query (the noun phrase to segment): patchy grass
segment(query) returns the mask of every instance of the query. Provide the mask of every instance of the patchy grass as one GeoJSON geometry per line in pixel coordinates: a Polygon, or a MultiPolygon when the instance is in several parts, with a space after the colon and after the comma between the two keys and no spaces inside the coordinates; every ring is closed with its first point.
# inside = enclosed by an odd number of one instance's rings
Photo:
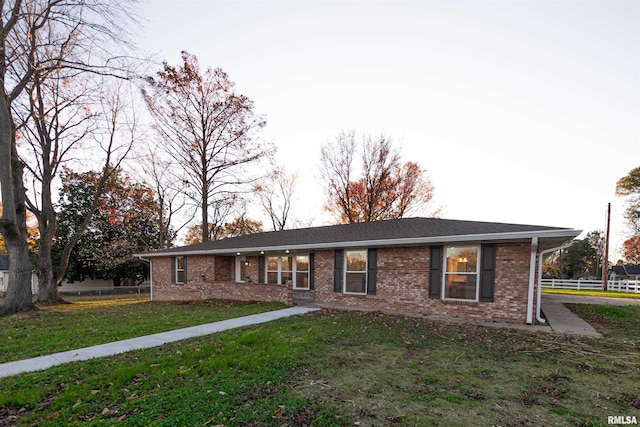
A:
{"type": "Polygon", "coordinates": [[[638,312],[620,315],[602,312],[602,325],[628,330],[624,340],[615,338],[595,339],[448,323],[370,313],[323,311],[116,356],[53,368],[49,370],[0,380],[0,426],[17,425],[112,425],[120,421],[127,425],[244,426],[446,425],[591,426],[607,425],[607,415],[638,415],[640,407],[637,391],[640,375],[638,312]]]}
{"type": "Polygon", "coordinates": [[[638,334],[640,330],[640,305],[626,306],[600,305],[576,304],[565,304],[565,306],[589,323],[600,332],[603,336],[638,341],[638,334]]]}
{"type": "Polygon", "coordinates": [[[152,302],[145,298],[135,298],[97,299],[42,307],[35,311],[0,317],[0,363],[89,346],[216,321],[282,308],[286,306],[276,303],[249,303],[213,300],[194,302],[152,302]]]}
{"type": "Polygon", "coordinates": [[[586,290],[559,289],[542,288],[542,293],[556,294],[573,295],[594,296],[601,297],[624,298],[635,298],[640,299],[640,294],[615,291],[586,290]]]}

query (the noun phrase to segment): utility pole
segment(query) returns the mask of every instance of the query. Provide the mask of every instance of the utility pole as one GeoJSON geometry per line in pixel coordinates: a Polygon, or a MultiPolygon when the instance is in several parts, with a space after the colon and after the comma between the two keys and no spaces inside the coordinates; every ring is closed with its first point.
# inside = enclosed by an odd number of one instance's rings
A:
{"type": "Polygon", "coordinates": [[[609,247],[610,227],[611,203],[608,203],[607,214],[606,228],[605,235],[605,248],[603,264],[603,289],[608,292],[608,263],[609,247]]]}

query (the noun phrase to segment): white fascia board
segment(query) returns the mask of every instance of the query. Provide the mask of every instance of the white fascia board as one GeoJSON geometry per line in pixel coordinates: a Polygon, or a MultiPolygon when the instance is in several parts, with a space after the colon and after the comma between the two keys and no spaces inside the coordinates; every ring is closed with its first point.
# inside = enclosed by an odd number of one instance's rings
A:
{"type": "Polygon", "coordinates": [[[229,255],[266,252],[304,251],[340,248],[388,247],[393,246],[401,247],[406,246],[428,245],[442,243],[477,242],[519,240],[529,240],[536,236],[540,239],[549,238],[563,238],[572,239],[578,236],[583,230],[561,229],[559,230],[548,230],[523,232],[476,234],[464,235],[387,239],[360,241],[334,242],[299,245],[283,245],[264,247],[248,247],[202,250],[189,250],[155,254],[136,254],[137,257],[157,257],[195,255],[229,255]]]}

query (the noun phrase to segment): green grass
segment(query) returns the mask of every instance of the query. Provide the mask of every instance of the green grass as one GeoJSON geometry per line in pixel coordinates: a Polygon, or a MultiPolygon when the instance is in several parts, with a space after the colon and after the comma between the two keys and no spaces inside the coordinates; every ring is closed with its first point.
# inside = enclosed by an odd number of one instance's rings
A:
{"type": "Polygon", "coordinates": [[[94,345],[221,320],[268,311],[285,307],[278,303],[248,303],[224,301],[178,302],[152,302],[145,298],[117,298],[115,299],[97,299],[43,307],[36,311],[8,316],[0,317],[0,363],[94,345]]]}
{"type": "Polygon", "coordinates": [[[640,330],[637,326],[639,312],[600,312],[602,325],[625,330],[624,340],[618,337],[595,339],[517,330],[489,328],[367,313],[330,311],[326,310],[103,359],[61,366],[44,371],[0,380],[0,418],[8,424],[49,426],[68,425],[110,426],[119,423],[129,426],[272,426],[293,425],[300,426],[493,425],[606,426],[608,414],[637,415],[640,408],[636,385],[640,382],[640,330]]]}
{"type": "Polygon", "coordinates": [[[638,331],[640,331],[640,305],[624,306],[602,305],[574,304],[565,304],[567,307],[589,323],[601,333],[605,336],[623,339],[637,340],[638,331]]]}
{"type": "Polygon", "coordinates": [[[601,297],[624,298],[640,298],[640,294],[615,291],[588,290],[558,289],[543,288],[542,291],[543,293],[556,294],[573,295],[594,296],[601,297]]]}

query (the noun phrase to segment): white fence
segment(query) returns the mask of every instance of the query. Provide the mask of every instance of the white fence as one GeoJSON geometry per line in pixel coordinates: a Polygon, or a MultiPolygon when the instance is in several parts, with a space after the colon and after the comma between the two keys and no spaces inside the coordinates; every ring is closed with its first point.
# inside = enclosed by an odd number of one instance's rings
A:
{"type": "Polygon", "coordinates": [[[96,296],[119,295],[141,295],[150,293],[150,285],[139,285],[141,286],[105,287],[94,287],[82,289],[64,290],[60,290],[60,295],[75,296],[96,296]]]}
{"type": "MultiPolygon", "coordinates": [[[[577,280],[559,279],[542,279],[542,288],[557,289],[588,290],[604,290],[604,285],[602,280],[591,280],[581,279],[577,280]]],[[[640,281],[628,280],[608,280],[608,290],[613,291],[636,293],[640,293],[640,281]]]]}

